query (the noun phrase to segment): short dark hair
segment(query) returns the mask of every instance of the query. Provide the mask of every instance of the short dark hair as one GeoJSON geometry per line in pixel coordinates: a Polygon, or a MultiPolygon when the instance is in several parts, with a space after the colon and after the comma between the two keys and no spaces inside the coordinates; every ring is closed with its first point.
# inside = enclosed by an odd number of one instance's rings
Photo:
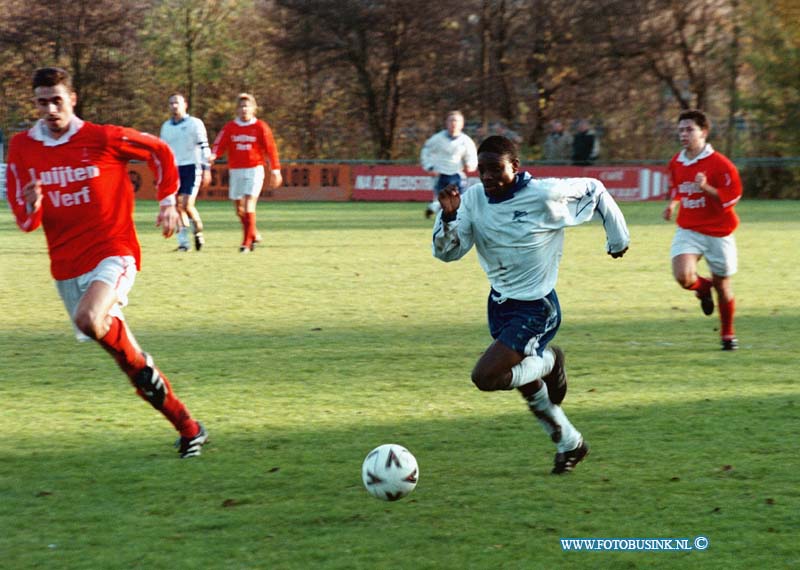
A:
{"type": "Polygon", "coordinates": [[[711,130],[711,122],[703,111],[695,109],[688,110],[685,110],[681,112],[678,118],[678,122],[685,120],[690,120],[694,122],[702,129],[709,131],[711,130]]]}
{"type": "Polygon", "coordinates": [[[54,87],[58,85],[64,85],[71,93],[73,90],[71,75],[64,69],[56,67],[46,67],[37,69],[34,73],[32,80],[32,87],[34,90],[38,87],[54,87]]]}
{"type": "Polygon", "coordinates": [[[506,156],[511,160],[518,160],[518,151],[514,142],[505,136],[493,135],[485,139],[477,149],[478,155],[485,152],[498,154],[502,156],[506,156]]]}

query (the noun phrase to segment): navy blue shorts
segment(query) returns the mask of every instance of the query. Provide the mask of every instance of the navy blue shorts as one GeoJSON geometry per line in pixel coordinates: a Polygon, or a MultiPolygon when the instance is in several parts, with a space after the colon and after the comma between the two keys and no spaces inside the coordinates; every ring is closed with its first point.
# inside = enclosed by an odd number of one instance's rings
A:
{"type": "Polygon", "coordinates": [[[201,180],[201,169],[196,165],[183,165],[178,167],[180,183],[178,194],[194,195],[198,192],[201,180]]]}
{"type": "Polygon", "coordinates": [[[555,289],[542,299],[527,301],[508,299],[500,304],[492,299],[497,294],[493,289],[488,296],[488,322],[492,338],[499,341],[521,354],[529,356],[535,354],[541,356],[545,347],[555,336],[561,323],[561,309],[555,289]]]}
{"type": "Polygon", "coordinates": [[[434,194],[438,196],[438,192],[450,184],[454,184],[458,186],[459,193],[463,193],[465,184],[465,178],[460,174],[447,175],[445,174],[440,174],[435,183],[434,194]]]}

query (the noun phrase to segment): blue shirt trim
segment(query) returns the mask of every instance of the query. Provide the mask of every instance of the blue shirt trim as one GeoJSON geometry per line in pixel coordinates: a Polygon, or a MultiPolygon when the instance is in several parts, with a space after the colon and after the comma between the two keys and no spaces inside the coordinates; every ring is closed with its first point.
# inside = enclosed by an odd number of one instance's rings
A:
{"type": "Polygon", "coordinates": [[[514,184],[510,189],[510,190],[501,196],[489,196],[487,193],[488,202],[491,204],[501,203],[512,199],[518,191],[527,186],[532,179],[532,176],[527,172],[521,172],[516,174],[516,180],[514,184]]]}

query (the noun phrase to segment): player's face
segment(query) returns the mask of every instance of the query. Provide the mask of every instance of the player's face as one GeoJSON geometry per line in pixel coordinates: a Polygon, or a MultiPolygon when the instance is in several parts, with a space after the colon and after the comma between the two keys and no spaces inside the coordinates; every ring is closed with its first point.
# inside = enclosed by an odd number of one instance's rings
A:
{"type": "Polygon", "coordinates": [[[507,192],[514,184],[519,167],[519,161],[515,159],[511,160],[508,156],[489,152],[483,152],[478,155],[478,168],[481,181],[483,184],[486,194],[490,196],[501,196],[507,192]]]}
{"type": "Polygon", "coordinates": [[[446,126],[448,133],[452,136],[458,136],[462,132],[464,124],[464,118],[460,115],[448,115],[446,122],[446,126]]]}
{"type": "Polygon", "coordinates": [[[33,100],[40,118],[44,120],[47,127],[53,135],[59,136],[68,130],[74,111],[74,106],[76,102],[76,95],[63,85],[59,85],[47,87],[43,86],[35,88],[33,100]]]}
{"type": "Polygon", "coordinates": [[[187,110],[187,106],[185,100],[182,96],[171,96],[168,101],[168,104],[171,115],[175,118],[180,118],[185,115],[187,110]]]}
{"type": "Polygon", "coordinates": [[[698,152],[705,146],[707,135],[707,131],[700,128],[693,120],[685,119],[679,122],[678,127],[678,134],[681,146],[689,151],[698,152]]]}
{"type": "Polygon", "coordinates": [[[241,121],[250,121],[255,115],[255,106],[249,99],[243,99],[238,102],[237,109],[237,115],[241,121]]]}

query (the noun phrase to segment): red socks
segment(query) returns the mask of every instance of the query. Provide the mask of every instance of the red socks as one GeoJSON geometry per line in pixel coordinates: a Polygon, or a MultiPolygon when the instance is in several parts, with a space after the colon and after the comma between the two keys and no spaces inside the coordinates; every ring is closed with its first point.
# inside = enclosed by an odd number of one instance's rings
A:
{"type": "Polygon", "coordinates": [[[690,290],[695,291],[698,297],[704,297],[708,295],[712,287],[712,282],[706,278],[698,276],[697,280],[693,284],[686,289],[690,290]]]}
{"type": "MultiPolygon", "coordinates": [[[[120,367],[133,383],[136,376],[146,365],[145,355],[129,337],[126,323],[117,317],[112,317],[111,325],[107,334],[98,341],[105,350],[110,353],[120,367]]],[[[158,370],[159,375],[165,386],[166,394],[163,404],[159,410],[184,437],[192,437],[198,433],[199,427],[196,421],[192,419],[188,410],[174,393],[166,376],[158,370]]],[[[137,394],[148,402],[145,394],[137,387],[137,394]]]]}
{"type": "Polygon", "coordinates": [[[129,339],[127,327],[123,321],[117,317],[112,317],[111,324],[108,332],[98,341],[105,350],[110,353],[122,370],[131,378],[140,370],[145,366],[145,357],[139,348],[129,339]]]}
{"type": "Polygon", "coordinates": [[[721,325],[721,336],[723,340],[728,340],[735,337],[734,327],[733,323],[735,310],[735,299],[732,298],[726,302],[720,299],[718,301],[718,307],[721,325]]]}
{"type": "Polygon", "coordinates": [[[256,212],[245,212],[242,217],[242,220],[244,237],[242,245],[249,248],[253,243],[257,234],[256,223],[256,212]]]}

